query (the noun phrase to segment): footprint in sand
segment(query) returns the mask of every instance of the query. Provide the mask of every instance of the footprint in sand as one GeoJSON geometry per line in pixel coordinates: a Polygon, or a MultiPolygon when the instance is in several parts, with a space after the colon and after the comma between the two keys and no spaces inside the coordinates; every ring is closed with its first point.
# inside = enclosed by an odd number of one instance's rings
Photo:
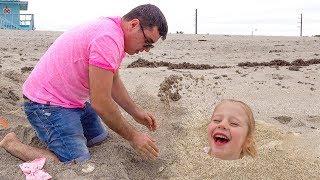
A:
{"type": "Polygon", "coordinates": [[[307,117],[307,121],[314,123],[320,123],[320,116],[319,115],[315,115],[313,116],[309,116],[307,117]]]}
{"type": "Polygon", "coordinates": [[[9,101],[10,104],[14,104],[15,105],[17,101],[21,100],[20,99],[18,95],[12,90],[9,88],[4,87],[0,87],[0,97],[4,98],[5,99],[9,100],[9,101]]]}
{"type": "Polygon", "coordinates": [[[16,82],[20,82],[21,80],[21,74],[18,73],[12,70],[11,71],[5,72],[4,76],[16,82]]]}
{"type": "Polygon", "coordinates": [[[21,68],[21,73],[30,72],[33,70],[33,67],[25,67],[27,66],[21,68]]]}
{"type": "Polygon", "coordinates": [[[272,117],[281,123],[284,124],[288,124],[290,122],[292,122],[290,121],[294,118],[287,116],[279,116],[275,117],[272,117]]]}

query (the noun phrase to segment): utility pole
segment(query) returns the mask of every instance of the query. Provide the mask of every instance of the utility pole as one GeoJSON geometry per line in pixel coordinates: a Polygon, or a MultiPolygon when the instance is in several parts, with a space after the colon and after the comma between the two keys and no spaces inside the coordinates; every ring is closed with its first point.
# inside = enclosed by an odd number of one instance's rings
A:
{"type": "Polygon", "coordinates": [[[300,23],[300,36],[302,37],[303,32],[302,34],[303,24],[302,12],[300,15],[300,21],[297,23],[300,23]]]}
{"type": "Polygon", "coordinates": [[[259,30],[255,28],[254,30],[252,27],[251,35],[253,36],[255,31],[259,30]]]}
{"type": "Polygon", "coordinates": [[[197,9],[195,9],[195,34],[197,34],[197,23],[198,25],[197,18],[197,9]]]}

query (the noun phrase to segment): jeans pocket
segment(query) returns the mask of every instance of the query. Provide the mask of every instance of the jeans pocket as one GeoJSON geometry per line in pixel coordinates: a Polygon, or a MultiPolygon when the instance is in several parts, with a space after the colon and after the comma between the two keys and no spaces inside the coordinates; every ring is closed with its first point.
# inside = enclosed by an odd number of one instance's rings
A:
{"type": "Polygon", "coordinates": [[[39,139],[47,144],[48,142],[49,137],[52,132],[53,126],[53,122],[55,118],[54,116],[59,116],[59,111],[60,107],[56,106],[45,105],[34,102],[25,102],[24,105],[24,109],[27,116],[27,118],[30,123],[35,130],[39,139]]]}

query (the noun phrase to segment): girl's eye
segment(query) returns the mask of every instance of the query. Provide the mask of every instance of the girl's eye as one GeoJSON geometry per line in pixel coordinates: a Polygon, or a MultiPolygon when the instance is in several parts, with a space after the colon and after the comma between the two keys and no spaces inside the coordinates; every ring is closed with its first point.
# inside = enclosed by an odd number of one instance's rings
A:
{"type": "Polygon", "coordinates": [[[239,125],[239,124],[234,122],[231,122],[230,125],[234,127],[240,126],[239,125]]]}
{"type": "Polygon", "coordinates": [[[214,119],[213,122],[218,123],[222,122],[220,121],[222,120],[214,119]]]}

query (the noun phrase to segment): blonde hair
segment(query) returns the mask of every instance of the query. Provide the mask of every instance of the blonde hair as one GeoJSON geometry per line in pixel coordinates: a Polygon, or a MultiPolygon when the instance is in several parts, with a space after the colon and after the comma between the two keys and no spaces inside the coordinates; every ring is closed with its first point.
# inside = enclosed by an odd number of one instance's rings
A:
{"type": "Polygon", "coordinates": [[[244,156],[248,155],[252,157],[256,157],[257,156],[257,152],[255,144],[255,136],[254,138],[255,130],[255,122],[253,114],[251,108],[245,103],[241,101],[230,99],[223,99],[216,107],[215,105],[214,111],[215,111],[217,107],[225,102],[237,103],[241,105],[245,112],[248,117],[248,130],[245,143],[243,144],[242,149],[240,156],[240,158],[244,157],[244,156]]]}

